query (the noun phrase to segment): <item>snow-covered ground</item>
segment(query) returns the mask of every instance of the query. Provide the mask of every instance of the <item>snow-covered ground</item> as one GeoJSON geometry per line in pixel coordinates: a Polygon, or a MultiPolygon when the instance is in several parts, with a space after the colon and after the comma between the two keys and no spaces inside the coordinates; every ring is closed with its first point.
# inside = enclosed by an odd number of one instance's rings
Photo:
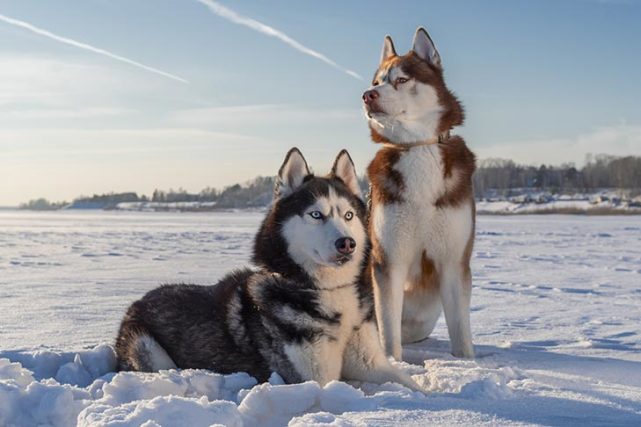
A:
{"type": "Polygon", "coordinates": [[[405,347],[403,368],[430,392],[426,395],[413,393],[397,385],[349,384],[334,382],[322,389],[315,383],[284,385],[275,374],[270,383],[258,385],[246,374],[223,375],[195,370],[161,372],[157,374],[113,373],[114,355],[110,345],[127,304],[162,282],[215,283],[228,269],[247,264],[252,237],[262,217],[260,213],[218,213],[194,214],[62,211],[47,213],[0,210],[0,426],[79,425],[209,426],[213,424],[234,425],[354,426],[371,425],[641,425],[641,217],[527,216],[505,217],[480,217],[474,254],[473,331],[478,356],[474,361],[451,358],[445,325],[441,320],[432,339],[405,347]]]}

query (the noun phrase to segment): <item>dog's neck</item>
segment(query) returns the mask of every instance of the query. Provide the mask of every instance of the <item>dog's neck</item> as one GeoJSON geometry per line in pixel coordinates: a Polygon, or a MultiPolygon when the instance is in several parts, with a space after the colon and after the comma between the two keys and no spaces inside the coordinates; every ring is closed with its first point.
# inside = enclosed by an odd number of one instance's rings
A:
{"type": "Polygon", "coordinates": [[[329,290],[341,288],[352,285],[357,282],[363,260],[362,255],[358,255],[354,259],[339,267],[332,267],[319,265],[314,262],[305,263],[301,266],[302,268],[318,289],[329,290]]]}
{"type": "Polygon", "coordinates": [[[450,137],[450,130],[447,131],[425,140],[412,142],[395,142],[382,135],[372,128],[371,127],[372,139],[374,142],[382,145],[387,148],[404,149],[409,149],[415,147],[424,146],[447,143],[450,137]]]}

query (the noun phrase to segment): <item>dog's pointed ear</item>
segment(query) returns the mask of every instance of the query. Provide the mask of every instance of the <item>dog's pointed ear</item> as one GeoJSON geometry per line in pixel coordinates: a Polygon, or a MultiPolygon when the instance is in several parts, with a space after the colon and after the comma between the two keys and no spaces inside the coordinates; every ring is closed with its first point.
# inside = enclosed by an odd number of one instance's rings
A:
{"type": "Polygon", "coordinates": [[[412,50],[422,59],[440,68],[441,68],[441,62],[440,55],[427,31],[423,27],[419,27],[415,33],[412,50]]]}
{"type": "Polygon", "coordinates": [[[334,162],[331,172],[331,176],[340,179],[347,187],[351,192],[359,198],[362,198],[360,187],[358,182],[358,178],[354,164],[347,150],[343,149],[337,156],[334,162]]]}
{"type": "Polygon", "coordinates": [[[299,149],[295,147],[288,152],[282,165],[279,170],[274,191],[274,198],[277,199],[283,198],[292,193],[301,185],[306,177],[311,174],[306,161],[299,149]]]}
{"type": "Polygon", "coordinates": [[[392,39],[389,35],[386,35],[381,53],[380,62],[381,63],[382,63],[390,57],[395,56],[397,55],[394,46],[392,39]]]}

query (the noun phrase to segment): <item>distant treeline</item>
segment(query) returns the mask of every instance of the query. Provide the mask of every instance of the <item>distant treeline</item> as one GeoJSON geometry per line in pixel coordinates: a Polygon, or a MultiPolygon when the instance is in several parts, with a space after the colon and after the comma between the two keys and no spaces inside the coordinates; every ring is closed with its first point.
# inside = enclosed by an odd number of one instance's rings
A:
{"type": "MultiPolygon", "coordinates": [[[[620,189],[628,191],[632,195],[641,194],[641,157],[637,156],[620,157],[601,155],[594,157],[588,157],[584,166],[578,170],[573,164],[565,164],[558,166],[531,166],[519,165],[510,160],[496,159],[488,159],[480,161],[474,177],[475,194],[479,199],[489,195],[510,196],[513,192],[534,191],[544,191],[552,193],[584,192],[589,193],[604,189],[620,189]]],[[[150,197],[132,192],[95,195],[90,197],[82,196],[76,199],[70,204],[63,202],[52,203],[44,199],[33,200],[20,206],[24,209],[41,210],[59,209],[66,206],[83,209],[114,209],[121,202],[153,202],[160,203],[209,202],[221,209],[263,207],[268,205],[272,199],[274,183],[274,177],[258,177],[243,184],[237,184],[220,189],[208,187],[197,193],[190,193],[181,188],[177,190],[162,190],[156,189],[150,197]]],[[[364,194],[367,192],[368,182],[364,176],[358,179],[364,194]]]]}
{"type": "Polygon", "coordinates": [[[68,205],[68,202],[63,201],[61,202],[51,202],[44,198],[40,198],[38,199],[34,199],[22,204],[18,207],[21,209],[34,210],[41,210],[39,211],[48,210],[57,210],[62,208],[68,205]]]}
{"type": "Polygon", "coordinates": [[[607,155],[601,155],[594,157],[589,155],[583,168],[578,169],[572,164],[565,164],[558,166],[531,166],[519,165],[510,160],[496,159],[488,159],[480,161],[474,177],[475,194],[479,197],[483,197],[489,193],[507,195],[513,190],[539,190],[554,193],[583,192],[589,193],[602,189],[615,189],[628,190],[632,195],[641,194],[641,157],[637,156],[616,157],[607,155]]]}
{"type": "Polygon", "coordinates": [[[154,202],[166,203],[183,202],[215,202],[217,207],[224,208],[261,207],[268,205],[272,198],[274,186],[274,177],[258,177],[243,184],[236,184],[220,190],[210,187],[208,187],[195,194],[191,194],[183,189],[165,191],[156,189],[153,193],[149,201],[154,202]]]}
{"type": "Polygon", "coordinates": [[[185,202],[214,202],[216,208],[224,209],[262,207],[267,206],[272,198],[274,183],[274,177],[258,177],[248,182],[229,186],[221,190],[208,187],[197,193],[190,193],[181,188],[177,190],[171,189],[167,191],[156,189],[150,197],[133,192],[98,194],[91,196],[81,196],[75,199],[71,203],[63,202],[53,203],[41,198],[20,205],[20,209],[39,210],[54,210],[63,208],[86,209],[115,209],[119,203],[132,202],[178,203],[185,202]]]}

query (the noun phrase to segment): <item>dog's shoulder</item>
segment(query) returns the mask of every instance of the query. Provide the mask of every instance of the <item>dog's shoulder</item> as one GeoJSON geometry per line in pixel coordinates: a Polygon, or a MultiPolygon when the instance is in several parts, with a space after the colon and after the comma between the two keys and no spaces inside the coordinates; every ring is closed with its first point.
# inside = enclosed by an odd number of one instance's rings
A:
{"type": "Polygon", "coordinates": [[[452,136],[445,143],[439,144],[439,150],[441,154],[441,159],[446,190],[435,202],[435,207],[457,207],[463,203],[468,202],[473,198],[473,192],[472,177],[476,167],[476,157],[472,151],[468,148],[463,138],[459,136],[452,136]]]}
{"type": "Polygon", "coordinates": [[[318,321],[334,324],[340,322],[340,313],[325,305],[320,291],[312,282],[287,278],[277,273],[262,272],[253,276],[247,283],[247,290],[253,302],[264,316],[271,317],[278,317],[284,313],[289,316],[307,316],[318,321]]]}
{"type": "Polygon", "coordinates": [[[401,172],[395,168],[400,159],[403,151],[392,148],[382,148],[376,154],[374,158],[370,163],[367,169],[367,173],[371,184],[371,200],[373,204],[381,203],[385,204],[399,202],[401,198],[402,193],[405,188],[405,181],[401,172]]]}
{"type": "Polygon", "coordinates": [[[456,170],[464,175],[464,179],[470,179],[476,168],[476,157],[473,152],[469,149],[463,138],[459,136],[451,136],[447,141],[438,145],[441,153],[443,166],[443,173],[445,178],[451,177],[455,170],[456,170]]]}

